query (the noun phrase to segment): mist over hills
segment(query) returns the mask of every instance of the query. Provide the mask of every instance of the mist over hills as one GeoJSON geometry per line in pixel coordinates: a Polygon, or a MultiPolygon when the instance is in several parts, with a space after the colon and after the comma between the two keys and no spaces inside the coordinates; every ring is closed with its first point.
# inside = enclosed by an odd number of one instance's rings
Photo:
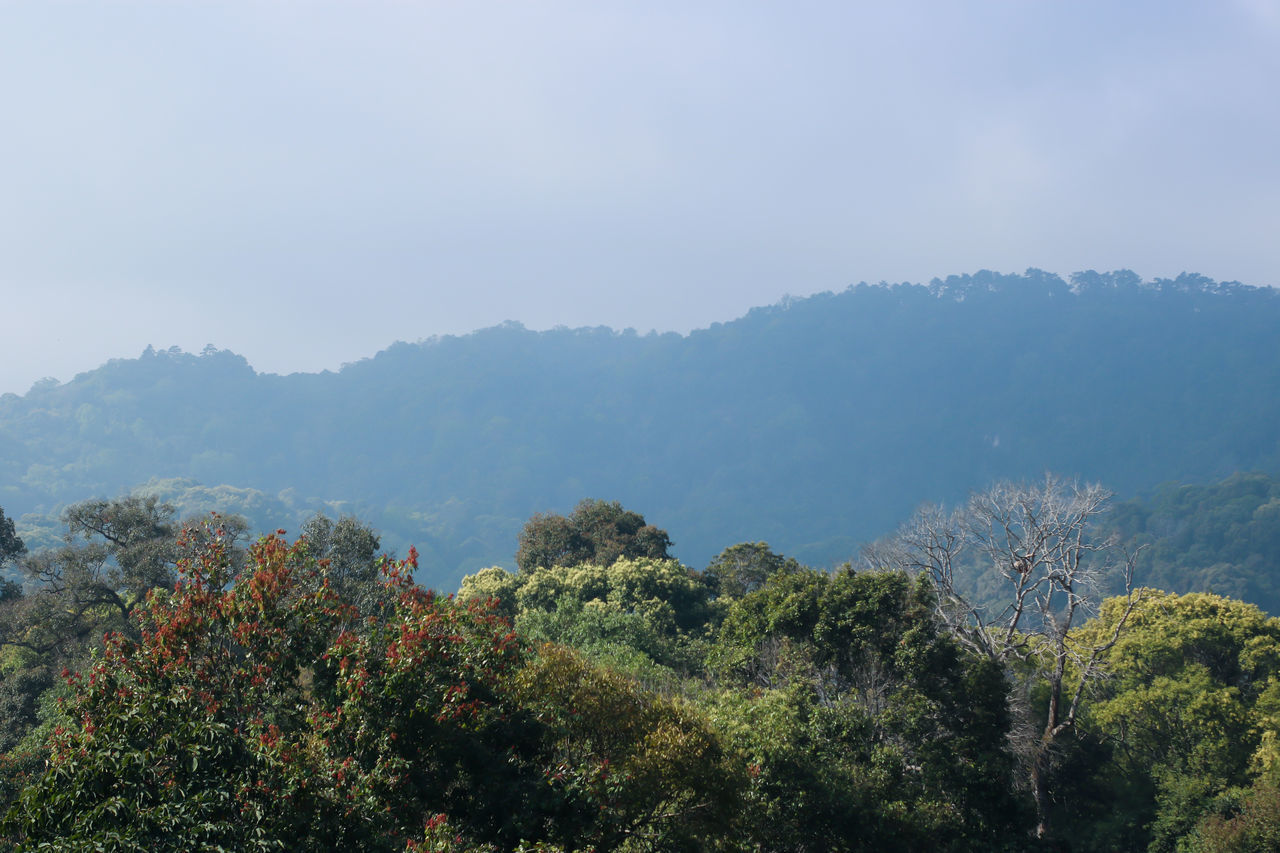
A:
{"type": "Polygon", "coordinates": [[[582,328],[534,332],[515,324],[390,348],[335,372],[281,376],[257,373],[237,354],[209,348],[199,356],[168,349],[110,362],[65,384],[39,383],[26,394],[0,396],[0,503],[34,542],[53,533],[61,507],[92,496],[113,496],[140,485],[189,509],[241,510],[262,526],[291,528],[316,509],[356,514],[383,530],[385,546],[423,551],[422,582],[452,589],[461,575],[491,564],[511,565],[518,528],[535,511],[566,511],[584,496],[618,500],[672,533],[675,555],[697,567],[730,543],[756,539],[817,566],[852,557],[859,543],[889,531],[923,501],[954,501],[997,478],[1038,478],[1045,470],[1102,482],[1127,497],[1172,480],[1209,481],[1242,470],[1280,471],[1280,293],[1191,275],[1147,282],[1128,271],[1057,276],[1032,269],[1021,276],[982,272],[919,285],[867,285],[780,303],[684,336],[582,328]]]}

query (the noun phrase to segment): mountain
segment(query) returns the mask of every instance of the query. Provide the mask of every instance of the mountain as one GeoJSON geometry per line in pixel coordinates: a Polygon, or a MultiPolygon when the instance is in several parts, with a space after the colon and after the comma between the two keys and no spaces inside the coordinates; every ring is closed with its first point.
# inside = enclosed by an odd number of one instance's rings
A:
{"type": "Polygon", "coordinates": [[[860,285],[751,311],[745,317],[682,336],[593,328],[533,332],[515,324],[391,347],[335,372],[281,376],[256,373],[240,355],[208,348],[200,355],[149,348],[140,358],[113,360],[64,384],[39,383],[25,395],[0,396],[0,505],[33,535],[47,535],[61,506],[93,496],[113,496],[142,484],[194,507],[223,501],[267,528],[291,527],[314,510],[355,513],[384,531],[384,544],[401,550],[414,542],[424,556],[423,581],[452,589],[461,575],[489,564],[512,565],[516,532],[535,511],[566,511],[584,496],[618,500],[672,533],[675,555],[697,567],[730,543],[761,540],[808,563],[827,566],[853,555],[858,543],[889,531],[922,501],[954,501],[997,478],[1038,478],[1045,470],[1102,482],[1126,496],[1171,480],[1208,481],[1242,470],[1280,471],[1280,292],[1189,275],[1145,282],[1129,271],[1058,276],[1032,269],[1021,276],[984,272],[918,285],[860,285]]]}

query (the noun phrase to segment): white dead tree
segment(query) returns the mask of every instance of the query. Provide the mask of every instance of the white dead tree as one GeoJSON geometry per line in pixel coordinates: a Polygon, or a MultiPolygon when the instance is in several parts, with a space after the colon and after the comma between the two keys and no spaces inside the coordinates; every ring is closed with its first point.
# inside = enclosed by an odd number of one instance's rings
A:
{"type": "Polygon", "coordinates": [[[1055,742],[1073,729],[1089,684],[1104,675],[1104,656],[1122,635],[1141,595],[1133,586],[1134,555],[1114,541],[1091,538],[1089,524],[1106,509],[1112,493],[1097,485],[1081,485],[1047,475],[1042,485],[1002,483],[972,496],[965,507],[949,512],[937,507],[922,507],[891,541],[874,547],[867,556],[880,565],[929,574],[937,588],[937,611],[961,644],[1000,663],[1015,677],[1029,672],[1049,688],[1044,728],[1024,745],[1029,783],[1038,812],[1037,835],[1048,834],[1049,776],[1055,742]],[[1071,630],[1096,612],[1104,587],[1121,582],[1127,605],[1107,637],[1085,640],[1071,630]],[[978,603],[956,578],[958,568],[974,565],[991,570],[997,588],[983,593],[986,603],[978,603]]]}

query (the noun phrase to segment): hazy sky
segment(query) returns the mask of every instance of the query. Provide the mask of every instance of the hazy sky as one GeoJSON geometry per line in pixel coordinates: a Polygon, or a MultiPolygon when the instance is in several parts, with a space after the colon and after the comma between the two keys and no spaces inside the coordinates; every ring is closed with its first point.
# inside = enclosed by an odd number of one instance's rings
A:
{"type": "Polygon", "coordinates": [[[1280,285],[1280,4],[1278,0],[991,2],[702,2],[369,2],[70,2],[0,2],[0,392],[23,392],[41,376],[65,380],[112,357],[136,357],[147,345],[231,348],[268,373],[335,368],[399,341],[467,331],[512,319],[533,327],[596,325],[682,331],[738,316],[750,307],[863,281],[918,281],[985,268],[1008,272],[1130,268],[1148,278],[1186,271],[1258,285],[1280,285]]]}

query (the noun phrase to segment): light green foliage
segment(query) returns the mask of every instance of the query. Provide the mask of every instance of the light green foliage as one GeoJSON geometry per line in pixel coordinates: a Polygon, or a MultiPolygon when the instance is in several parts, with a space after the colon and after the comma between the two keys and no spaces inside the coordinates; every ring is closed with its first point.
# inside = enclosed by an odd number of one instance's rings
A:
{"type": "Polygon", "coordinates": [[[521,581],[516,575],[500,567],[490,567],[463,578],[458,594],[461,600],[492,600],[497,608],[510,618],[514,618],[518,609],[518,601],[517,596],[521,581]]]}
{"type": "Polygon", "coordinates": [[[821,598],[831,580],[827,574],[811,570],[774,577],[760,589],[732,605],[727,612],[710,655],[709,664],[723,675],[734,677],[766,687],[780,686],[790,681],[795,668],[811,668],[810,654],[805,645],[815,632],[821,613],[821,598]]]}
{"type": "Polygon", "coordinates": [[[464,600],[497,599],[499,607],[514,615],[517,628],[532,639],[566,643],[619,665],[629,660],[634,667],[656,674],[645,662],[687,671],[697,666],[702,633],[710,613],[709,591],[701,577],[673,559],[621,558],[611,564],[540,567],[514,574],[495,567],[465,578],[458,595],[464,600]]]}

